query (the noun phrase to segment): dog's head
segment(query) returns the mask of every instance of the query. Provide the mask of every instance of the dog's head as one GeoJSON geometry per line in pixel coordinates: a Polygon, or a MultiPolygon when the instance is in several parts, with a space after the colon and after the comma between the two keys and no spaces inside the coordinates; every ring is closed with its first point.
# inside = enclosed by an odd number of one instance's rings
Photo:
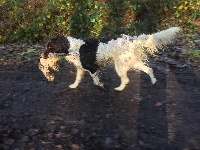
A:
{"type": "Polygon", "coordinates": [[[69,52],[68,50],[70,46],[70,42],[68,41],[67,37],[58,35],[53,37],[52,37],[47,44],[45,51],[41,54],[41,58],[45,58],[46,59],[48,57],[49,53],[63,53],[68,54],[69,52]]]}
{"type": "Polygon", "coordinates": [[[58,60],[60,60],[59,56],[55,55],[56,54],[49,53],[48,57],[45,59],[41,57],[40,60],[39,65],[38,65],[40,70],[41,70],[44,75],[48,80],[49,81],[53,81],[54,79],[54,71],[59,71],[59,65],[57,64],[58,60]]]}

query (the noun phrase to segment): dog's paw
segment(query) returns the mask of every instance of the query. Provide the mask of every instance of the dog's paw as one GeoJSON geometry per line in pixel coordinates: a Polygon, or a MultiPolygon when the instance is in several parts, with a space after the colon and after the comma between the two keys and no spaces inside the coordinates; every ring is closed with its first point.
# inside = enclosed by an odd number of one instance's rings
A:
{"type": "Polygon", "coordinates": [[[155,84],[157,80],[155,79],[157,78],[153,78],[151,81],[153,85],[155,84]]]}
{"type": "Polygon", "coordinates": [[[78,85],[76,84],[73,84],[69,85],[69,88],[73,88],[71,89],[77,88],[78,85]]]}
{"type": "Polygon", "coordinates": [[[104,88],[104,83],[102,82],[94,82],[95,85],[100,87],[104,88]]]}
{"type": "Polygon", "coordinates": [[[121,86],[120,86],[115,88],[113,88],[117,91],[121,91],[125,88],[121,86]]]}
{"type": "Polygon", "coordinates": [[[103,86],[96,85],[98,88],[104,91],[108,91],[108,86],[104,84],[103,86]]]}

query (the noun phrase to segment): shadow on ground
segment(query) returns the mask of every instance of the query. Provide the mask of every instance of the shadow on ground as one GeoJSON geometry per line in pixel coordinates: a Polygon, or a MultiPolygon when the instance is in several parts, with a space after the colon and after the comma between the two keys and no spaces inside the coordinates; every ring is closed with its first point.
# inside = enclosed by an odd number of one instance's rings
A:
{"type": "Polygon", "coordinates": [[[68,85],[74,81],[75,77],[75,72],[74,67],[68,64],[62,67],[54,82],[48,83],[36,65],[32,64],[21,66],[0,66],[0,149],[22,149],[51,150],[62,149],[66,150],[71,149],[76,150],[80,149],[91,150],[116,150],[120,149],[129,150],[187,150],[195,150],[200,149],[200,129],[199,131],[200,113],[199,109],[200,103],[200,94],[199,71],[192,67],[184,68],[178,68],[164,64],[160,64],[163,69],[161,70],[154,67],[155,76],[158,80],[156,85],[152,86],[149,78],[146,74],[136,71],[131,71],[129,75],[131,82],[123,92],[117,92],[112,89],[119,85],[120,81],[112,67],[107,68],[105,74],[105,80],[109,86],[108,91],[104,91],[93,85],[91,77],[87,74],[78,88],[74,90],[69,89],[68,85]]]}

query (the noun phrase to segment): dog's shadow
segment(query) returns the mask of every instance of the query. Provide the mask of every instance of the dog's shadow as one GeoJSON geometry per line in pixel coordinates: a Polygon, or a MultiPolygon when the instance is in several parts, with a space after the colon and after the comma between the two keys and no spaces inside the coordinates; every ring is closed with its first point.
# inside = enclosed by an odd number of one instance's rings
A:
{"type": "MultiPolygon", "coordinates": [[[[112,66],[102,69],[102,79],[108,86],[108,90],[103,90],[94,85],[91,76],[87,73],[77,89],[69,89],[67,86],[75,80],[76,70],[71,65],[66,65],[60,72],[59,74],[56,74],[55,82],[51,83],[51,92],[47,95],[45,102],[50,106],[48,109],[48,120],[55,123],[57,128],[66,127],[66,128],[63,132],[70,134],[71,138],[64,137],[59,142],[67,147],[70,145],[63,142],[65,140],[69,143],[77,143],[78,146],[84,149],[154,149],[167,149],[170,147],[168,143],[169,142],[168,135],[169,126],[168,121],[167,106],[167,79],[166,74],[154,69],[155,75],[158,80],[156,85],[152,86],[148,75],[142,72],[134,71],[128,72],[130,82],[122,92],[115,91],[114,88],[120,84],[120,79],[115,72],[114,68],[112,66]]],[[[183,146],[186,143],[182,143],[183,146]]]]}

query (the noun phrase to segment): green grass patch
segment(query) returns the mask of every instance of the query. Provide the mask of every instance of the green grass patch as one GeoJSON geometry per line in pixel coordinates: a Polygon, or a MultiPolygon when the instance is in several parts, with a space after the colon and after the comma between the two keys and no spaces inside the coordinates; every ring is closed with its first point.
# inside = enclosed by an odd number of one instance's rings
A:
{"type": "Polygon", "coordinates": [[[187,54],[192,57],[199,57],[200,59],[200,50],[189,50],[187,54]]]}
{"type": "Polygon", "coordinates": [[[187,55],[190,59],[191,60],[193,61],[191,62],[198,63],[200,62],[200,50],[196,49],[197,50],[190,50],[186,53],[187,55]]]}
{"type": "Polygon", "coordinates": [[[23,56],[33,53],[39,53],[39,51],[35,49],[29,49],[25,52],[20,53],[21,56],[23,56]]]}
{"type": "Polygon", "coordinates": [[[18,55],[20,55],[22,60],[32,61],[30,60],[32,60],[32,56],[40,54],[39,53],[39,51],[35,49],[28,49],[27,51],[19,53],[21,54],[18,55]]]}
{"type": "Polygon", "coordinates": [[[5,57],[6,56],[0,55],[0,61],[3,61],[5,57]]]}

